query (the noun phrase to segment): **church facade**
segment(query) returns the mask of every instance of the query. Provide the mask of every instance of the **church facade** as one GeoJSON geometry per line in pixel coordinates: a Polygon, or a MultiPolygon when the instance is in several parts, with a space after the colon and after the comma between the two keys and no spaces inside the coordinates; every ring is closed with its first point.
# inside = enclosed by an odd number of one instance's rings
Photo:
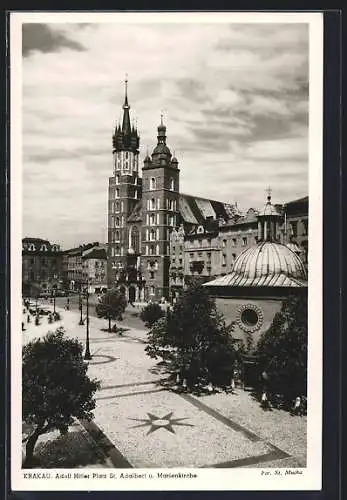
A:
{"type": "Polygon", "coordinates": [[[119,285],[123,287],[127,297],[131,302],[149,300],[158,301],[163,298],[171,300],[178,295],[190,279],[200,277],[204,283],[229,272],[237,256],[246,248],[257,245],[258,223],[258,212],[252,208],[242,215],[237,205],[180,193],[180,172],[178,160],[173,156],[167,144],[166,128],[162,118],[157,130],[157,143],[151,155],[147,154],[141,166],[139,159],[140,138],[137,129],[131,122],[126,81],[122,123],[115,127],[112,138],[113,174],[109,179],[108,198],[108,287],[119,285]]]}

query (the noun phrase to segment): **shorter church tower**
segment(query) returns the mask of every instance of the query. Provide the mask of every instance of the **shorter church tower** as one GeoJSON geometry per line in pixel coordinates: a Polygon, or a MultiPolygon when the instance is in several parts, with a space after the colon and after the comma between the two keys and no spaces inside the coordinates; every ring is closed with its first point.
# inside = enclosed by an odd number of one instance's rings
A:
{"type": "Polygon", "coordinates": [[[118,124],[115,128],[112,139],[113,165],[113,176],[109,178],[108,226],[108,286],[112,286],[118,282],[123,281],[127,266],[127,261],[129,249],[129,229],[127,225],[127,219],[134,209],[135,205],[141,198],[141,179],[139,175],[138,161],[139,155],[139,137],[135,126],[131,125],[127,89],[128,80],[125,80],[125,95],[123,107],[123,116],[122,125],[118,124]]]}
{"type": "Polygon", "coordinates": [[[169,299],[170,233],[177,224],[179,205],[179,172],[177,159],[173,157],[166,143],[166,128],[161,117],[161,122],[158,128],[157,145],[154,149],[151,156],[146,156],[142,170],[142,181],[143,185],[142,194],[142,259],[142,272],[146,282],[146,298],[150,300],[159,300],[163,298],[169,299]]]}

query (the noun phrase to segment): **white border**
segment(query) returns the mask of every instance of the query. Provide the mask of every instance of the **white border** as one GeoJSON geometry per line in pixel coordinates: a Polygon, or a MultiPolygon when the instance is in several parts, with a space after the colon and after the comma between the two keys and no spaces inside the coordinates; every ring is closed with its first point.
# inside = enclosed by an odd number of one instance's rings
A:
{"type": "MultiPolygon", "coordinates": [[[[11,112],[11,322],[11,390],[11,484],[13,490],[31,491],[48,490],[92,490],[96,491],[153,490],[321,490],[322,460],[322,243],[322,173],[323,97],[323,13],[230,13],[226,12],[190,13],[64,13],[27,13],[15,12],[10,14],[11,112]],[[308,309],[309,313],[308,402],[308,435],[307,466],[300,475],[268,478],[260,475],[265,469],[160,469],[167,472],[195,472],[199,479],[131,480],[118,481],[110,480],[55,480],[25,479],[21,466],[21,344],[21,264],[22,212],[22,132],[21,128],[22,76],[21,66],[22,22],[31,23],[73,23],[77,22],[120,23],[164,23],[168,22],[187,23],[252,23],[309,23],[309,60],[310,64],[309,79],[310,84],[309,107],[309,220],[310,224],[308,309]]],[[[132,469],[132,472],[156,474],[157,470],[149,469],[132,469]]],[[[97,469],[109,474],[110,470],[97,469]]],[[[50,474],[54,475],[55,470],[49,469],[50,474]]]]}

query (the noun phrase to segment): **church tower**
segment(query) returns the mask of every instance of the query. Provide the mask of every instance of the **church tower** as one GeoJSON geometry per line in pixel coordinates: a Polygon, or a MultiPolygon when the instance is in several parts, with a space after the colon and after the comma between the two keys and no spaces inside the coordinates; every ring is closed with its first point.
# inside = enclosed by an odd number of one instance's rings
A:
{"type": "Polygon", "coordinates": [[[108,215],[108,285],[112,286],[116,281],[121,279],[121,275],[126,271],[129,246],[129,237],[127,223],[127,219],[133,210],[136,204],[141,197],[141,192],[142,188],[138,165],[139,153],[139,138],[136,127],[131,125],[127,89],[129,81],[125,80],[125,95],[123,107],[123,115],[122,124],[117,123],[112,137],[113,169],[113,176],[109,178],[108,215]]]}
{"type": "Polygon", "coordinates": [[[173,157],[166,143],[166,129],[161,116],[161,122],[158,128],[158,142],[152,153],[151,158],[147,153],[142,170],[142,235],[141,252],[142,272],[146,282],[147,299],[159,300],[163,297],[169,299],[169,251],[170,233],[177,224],[177,219],[179,207],[179,172],[177,159],[173,157]]]}

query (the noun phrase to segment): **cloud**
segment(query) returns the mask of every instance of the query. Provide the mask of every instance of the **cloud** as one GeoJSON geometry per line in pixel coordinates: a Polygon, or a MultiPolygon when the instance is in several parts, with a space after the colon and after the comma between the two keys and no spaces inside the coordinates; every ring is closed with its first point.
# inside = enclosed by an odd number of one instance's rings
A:
{"type": "Polygon", "coordinates": [[[31,53],[36,51],[43,52],[55,52],[60,51],[65,48],[68,48],[77,51],[81,51],[85,50],[84,46],[56,31],[51,30],[47,25],[36,23],[34,24],[23,24],[22,39],[22,53],[24,57],[28,56],[31,53]]]}
{"type": "Polygon", "coordinates": [[[112,134],[115,124],[121,119],[124,96],[124,77],[128,73],[128,90],[131,118],[136,119],[140,135],[140,165],[148,148],[150,153],[156,143],[157,128],[163,111],[168,136],[167,143],[179,160],[182,191],[228,202],[236,201],[244,208],[262,206],[267,185],[272,184],[274,201],[283,202],[308,194],[308,27],[304,24],[161,23],[107,23],[23,25],[23,120],[24,228],[26,235],[40,236],[59,241],[66,247],[88,240],[105,239],[107,222],[107,184],[113,170],[112,147],[112,134]]]}

